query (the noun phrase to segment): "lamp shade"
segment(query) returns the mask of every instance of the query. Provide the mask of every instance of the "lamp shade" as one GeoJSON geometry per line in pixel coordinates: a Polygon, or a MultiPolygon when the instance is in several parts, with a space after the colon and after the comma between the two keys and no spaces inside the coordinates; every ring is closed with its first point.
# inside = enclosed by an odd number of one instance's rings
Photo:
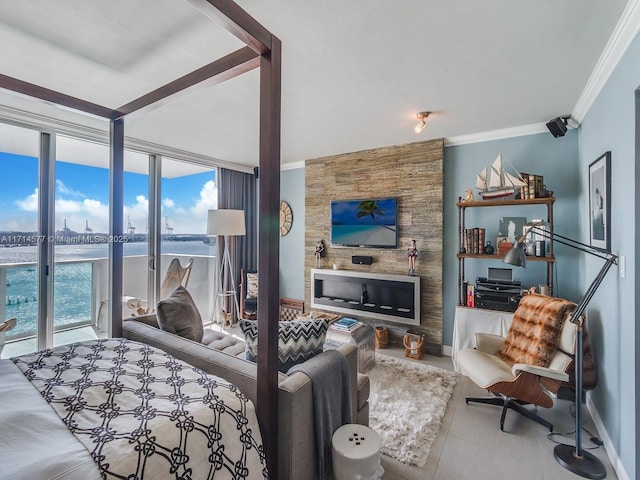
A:
{"type": "Polygon", "coordinates": [[[524,243],[519,241],[506,253],[503,262],[512,265],[521,267],[525,267],[526,263],[526,257],[524,243]]]}
{"type": "Polygon", "coordinates": [[[208,210],[207,227],[206,236],[241,236],[246,234],[245,225],[244,210],[224,209],[208,210]]]}

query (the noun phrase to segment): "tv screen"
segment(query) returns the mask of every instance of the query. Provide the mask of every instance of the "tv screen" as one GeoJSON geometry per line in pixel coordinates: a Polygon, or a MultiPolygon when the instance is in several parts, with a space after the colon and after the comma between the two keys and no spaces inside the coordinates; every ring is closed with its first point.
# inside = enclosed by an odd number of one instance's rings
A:
{"type": "Polygon", "coordinates": [[[397,248],[397,198],[381,198],[377,199],[339,201],[331,201],[331,244],[335,246],[368,247],[383,248],[397,248]]]}

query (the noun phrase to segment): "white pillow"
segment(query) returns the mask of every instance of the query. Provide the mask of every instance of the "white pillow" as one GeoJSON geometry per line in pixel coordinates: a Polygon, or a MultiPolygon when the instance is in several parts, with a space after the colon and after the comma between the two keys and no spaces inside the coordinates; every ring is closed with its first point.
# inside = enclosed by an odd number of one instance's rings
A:
{"type": "Polygon", "coordinates": [[[247,277],[246,284],[247,282],[246,289],[247,293],[246,298],[258,298],[258,273],[246,273],[246,279],[247,277]]]}

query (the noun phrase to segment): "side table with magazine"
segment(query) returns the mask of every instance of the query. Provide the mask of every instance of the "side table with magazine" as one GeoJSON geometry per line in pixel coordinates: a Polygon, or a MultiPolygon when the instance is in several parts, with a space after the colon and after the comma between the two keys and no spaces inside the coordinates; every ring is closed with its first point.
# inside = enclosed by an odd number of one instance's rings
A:
{"type": "Polygon", "coordinates": [[[356,346],[358,351],[358,372],[363,373],[369,370],[375,363],[375,337],[373,327],[351,318],[343,317],[331,323],[326,335],[325,345],[325,349],[333,349],[342,344],[352,344],[356,346]]]}

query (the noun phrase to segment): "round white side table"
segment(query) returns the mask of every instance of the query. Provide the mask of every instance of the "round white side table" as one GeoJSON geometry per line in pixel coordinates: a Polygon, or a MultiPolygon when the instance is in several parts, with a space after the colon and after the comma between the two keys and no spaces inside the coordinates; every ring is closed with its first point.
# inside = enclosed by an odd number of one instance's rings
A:
{"type": "Polygon", "coordinates": [[[380,436],[373,430],[365,426],[357,424],[347,424],[338,428],[334,433],[332,439],[332,455],[333,469],[335,480],[380,480],[384,472],[383,468],[380,464],[380,456],[379,452],[381,443],[380,436]]]}

